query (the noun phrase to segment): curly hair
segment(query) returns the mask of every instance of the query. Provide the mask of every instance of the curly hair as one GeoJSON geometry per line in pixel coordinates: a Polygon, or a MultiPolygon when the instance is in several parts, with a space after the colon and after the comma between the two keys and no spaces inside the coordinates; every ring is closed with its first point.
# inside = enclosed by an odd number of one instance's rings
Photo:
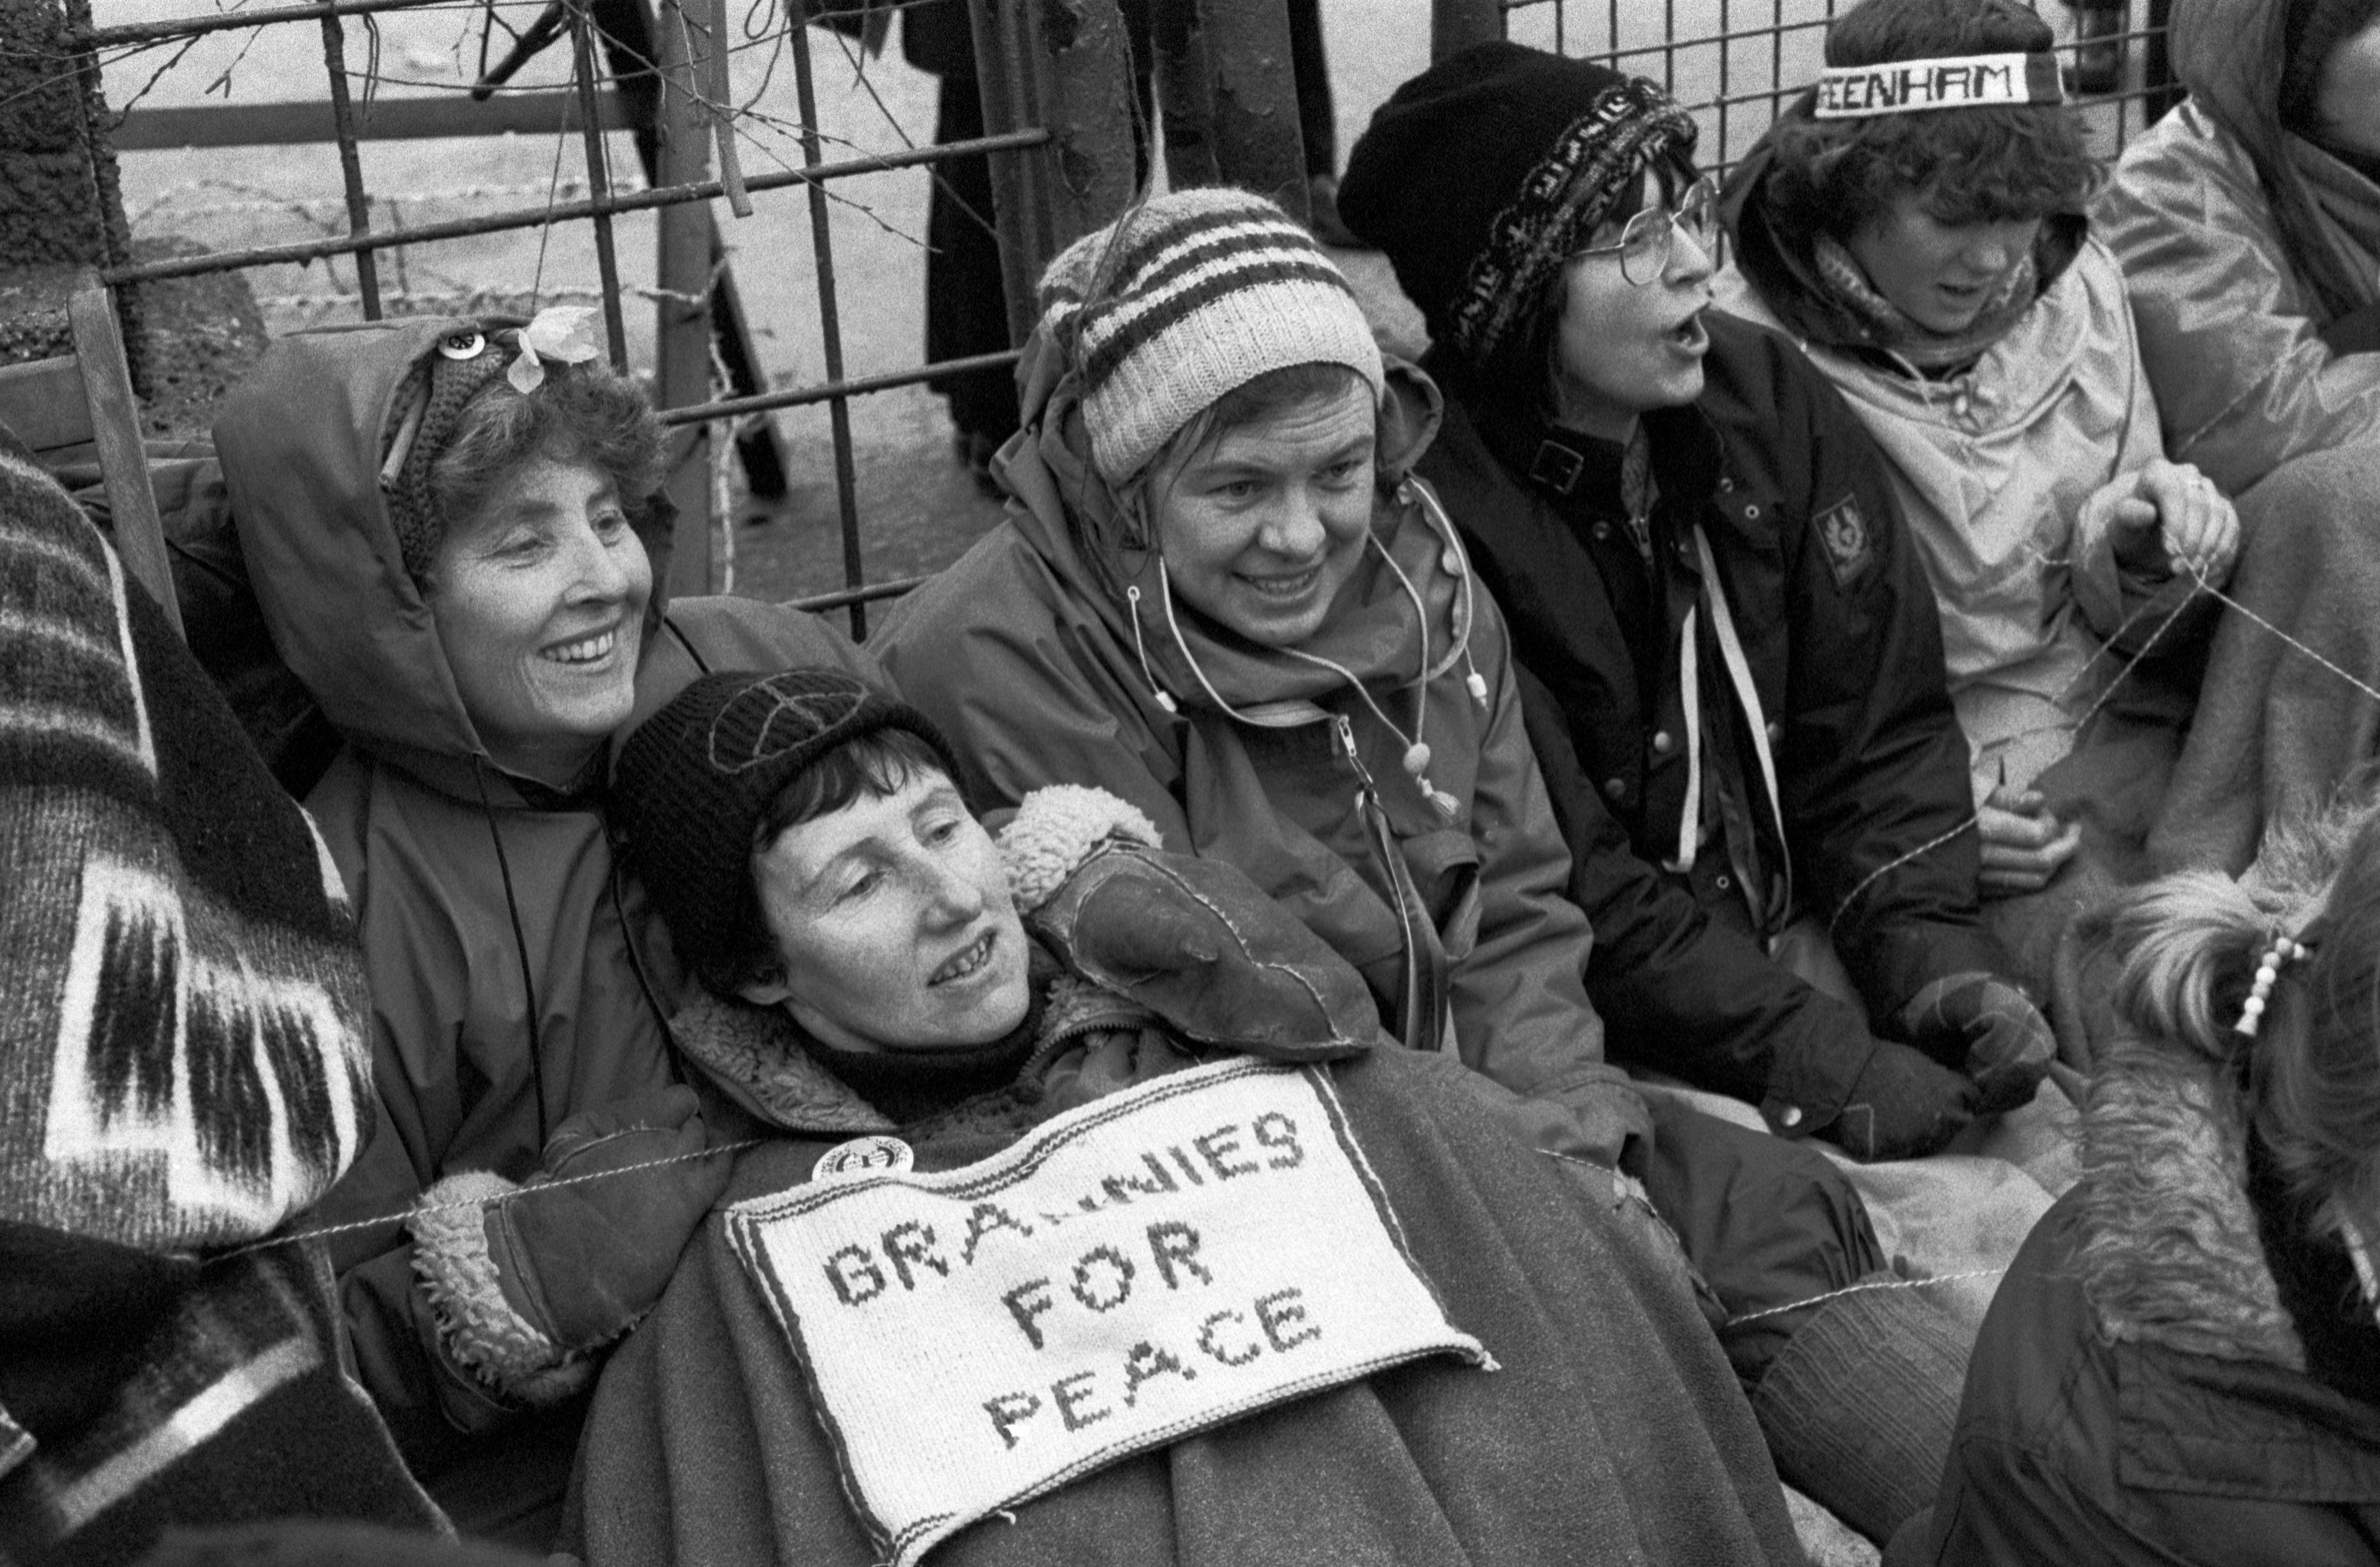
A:
{"type": "Polygon", "coordinates": [[[2138,1033],[2184,1046],[2209,1063],[2245,1069],[2248,1111],[2293,1194],[2326,1223],[2380,1213],[2380,811],[2363,785],[2324,812],[2275,823],[2253,871],[2238,882],[2215,871],[2180,872],[2140,888],[2102,916],[2121,965],[2112,998],[2119,1021],[2138,1033]],[[2252,1039],[2236,1031],[2259,964],[2280,934],[2294,931],[2312,954],[2286,965],[2271,985],[2260,1027],[2252,1039]]]}
{"type": "MultiPolygon", "coordinates": [[[[1780,233],[1847,238],[1884,218],[1905,193],[1921,192],[1930,216],[1949,226],[1998,221],[2018,222],[2080,211],[2101,177],[2078,115],[2059,105],[1998,105],[1894,114],[1848,121],[1812,118],[1805,101],[1779,120],[1771,134],[1773,157],[1763,200],[1768,217],[1780,233]]],[[[2046,52],[2055,42],[2048,25],[2016,0],[1864,0],[1831,25],[1824,54],[1828,66],[1846,67],[1962,55],[2046,52]]]]}
{"type": "Polygon", "coordinates": [[[534,392],[523,395],[499,375],[483,385],[457,417],[452,436],[431,463],[429,484],[443,534],[477,515],[504,476],[535,456],[589,462],[607,475],[631,521],[641,528],[652,512],[663,468],[663,437],[661,425],[642,390],[598,361],[577,365],[548,364],[544,380],[534,392]]]}

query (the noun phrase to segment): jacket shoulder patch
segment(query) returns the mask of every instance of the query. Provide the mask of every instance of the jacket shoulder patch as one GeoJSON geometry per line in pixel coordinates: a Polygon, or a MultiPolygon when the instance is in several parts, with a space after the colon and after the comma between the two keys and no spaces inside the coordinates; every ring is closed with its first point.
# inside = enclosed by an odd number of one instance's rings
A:
{"type": "Polygon", "coordinates": [[[1865,573],[1875,558],[1874,538],[1854,496],[1848,495],[1817,514],[1812,522],[1839,588],[1847,590],[1865,573]]]}

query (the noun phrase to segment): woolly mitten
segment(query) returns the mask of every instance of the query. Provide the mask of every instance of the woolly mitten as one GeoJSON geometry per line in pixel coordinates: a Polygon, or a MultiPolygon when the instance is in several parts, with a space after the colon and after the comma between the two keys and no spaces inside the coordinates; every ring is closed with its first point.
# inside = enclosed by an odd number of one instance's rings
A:
{"type": "Polygon", "coordinates": [[[417,1269],[437,1308],[448,1350],[484,1381],[504,1394],[536,1403],[551,1384],[542,1375],[625,1334],[657,1302],[686,1242],[724,1187],[733,1164],[726,1157],[689,1158],[704,1148],[707,1133],[691,1089],[674,1087],[584,1112],[565,1122],[545,1145],[543,1170],[519,1189],[478,1172],[452,1177],[431,1189],[413,1219],[417,1269]],[[455,1213],[450,1204],[475,1197],[482,1200],[479,1210],[455,1213]],[[607,1177],[607,1173],[666,1160],[673,1162],[607,1177]]]}
{"type": "Polygon", "coordinates": [[[1930,981],[1901,1011],[1899,1021],[1906,1038],[1937,1060],[1958,1062],[1977,1088],[1977,1110],[1985,1114],[2005,1111],[2029,1103],[2056,1053],[2056,1038],[2048,1023],[2028,999],[2011,984],[1981,971],[1963,971],[1930,981]]]}
{"type": "Polygon", "coordinates": [[[1101,791],[1068,786],[1029,795],[1002,837],[1002,849],[1027,926],[1076,976],[1147,1007],[1187,1039],[1281,1059],[1326,1059],[1369,1047],[1378,1032],[1378,1008],[1360,976],[1336,952],[1227,862],[1165,852],[1144,815],[1101,791]]]}
{"type": "Polygon", "coordinates": [[[1971,1080],[1937,1063],[1920,1050],[1882,1039],[1855,1082],[1839,1116],[1816,1134],[1836,1143],[1853,1158],[1864,1161],[1920,1157],[1937,1150],[1973,1119],[1977,1089],[1971,1080]]]}

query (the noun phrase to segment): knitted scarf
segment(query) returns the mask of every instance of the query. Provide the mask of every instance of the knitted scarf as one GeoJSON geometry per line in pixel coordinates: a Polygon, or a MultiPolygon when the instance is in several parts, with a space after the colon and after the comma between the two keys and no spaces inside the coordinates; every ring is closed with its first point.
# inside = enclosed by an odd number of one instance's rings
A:
{"type": "Polygon", "coordinates": [[[2031,252],[2002,280],[1967,327],[1953,334],[1937,333],[1909,317],[1873,285],[1858,261],[1840,242],[1822,233],[1814,241],[1813,253],[1818,277],[1834,300],[1867,327],[1869,346],[1890,352],[1924,372],[1953,370],[1979,358],[2023,316],[2037,298],[2039,269],[2031,252]]]}

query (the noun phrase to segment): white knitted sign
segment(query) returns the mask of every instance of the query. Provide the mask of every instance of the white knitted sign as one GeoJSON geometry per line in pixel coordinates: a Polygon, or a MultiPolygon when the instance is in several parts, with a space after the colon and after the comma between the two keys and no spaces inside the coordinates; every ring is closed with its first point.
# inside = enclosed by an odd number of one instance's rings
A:
{"type": "Polygon", "coordinates": [[[864,1521],[896,1567],[905,1567],[965,1525],[1129,1455],[1409,1359],[1443,1352],[1490,1366],[1481,1343],[1453,1327],[1406,1251],[1402,1233],[1322,1074],[1239,1059],[1175,1074],[1065,1113],[990,1160],[943,1173],[872,1173],[816,1182],[731,1209],[730,1233],[802,1360],[864,1521]]]}

